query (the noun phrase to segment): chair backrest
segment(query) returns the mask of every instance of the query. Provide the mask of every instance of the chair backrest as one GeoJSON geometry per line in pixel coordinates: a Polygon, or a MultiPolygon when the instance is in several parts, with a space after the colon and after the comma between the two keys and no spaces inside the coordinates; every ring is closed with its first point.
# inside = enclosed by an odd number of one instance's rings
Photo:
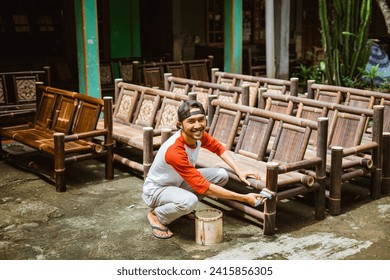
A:
{"type": "Polygon", "coordinates": [[[114,80],[113,66],[111,61],[107,61],[104,60],[100,61],[100,79],[102,90],[111,89],[114,87],[114,80]]]}
{"type": "Polygon", "coordinates": [[[299,161],[304,159],[305,153],[308,145],[312,130],[309,126],[303,127],[289,124],[281,122],[281,125],[279,125],[278,132],[274,139],[273,144],[268,160],[269,161],[284,163],[299,161]]]}
{"type": "Polygon", "coordinates": [[[77,94],[74,96],[78,99],[79,103],[77,107],[77,110],[75,114],[74,124],[72,128],[72,133],[80,133],[95,130],[104,104],[103,100],[91,97],[86,96],[81,94],[77,94]]]}
{"type": "Polygon", "coordinates": [[[7,92],[5,76],[4,75],[0,75],[0,105],[3,104],[7,104],[7,92]]]}
{"type": "Polygon", "coordinates": [[[224,145],[227,150],[231,150],[233,146],[235,138],[236,137],[242,115],[240,111],[229,110],[224,108],[217,107],[213,119],[213,121],[210,127],[209,134],[219,141],[220,143],[224,145]]]}
{"type": "Polygon", "coordinates": [[[164,128],[169,128],[173,130],[177,129],[176,125],[178,120],[177,113],[177,111],[179,107],[183,102],[183,101],[171,99],[166,97],[164,97],[159,111],[156,117],[156,121],[155,128],[159,129],[164,128]]]}
{"type": "Polygon", "coordinates": [[[210,81],[208,71],[208,67],[206,62],[202,63],[199,63],[189,64],[189,68],[190,78],[196,80],[204,81],[208,82],[210,81]]]}
{"type": "Polygon", "coordinates": [[[367,120],[369,117],[365,115],[360,115],[341,112],[335,110],[330,124],[328,142],[328,147],[337,146],[345,147],[346,148],[355,146],[360,144],[364,133],[367,120]]]}
{"type": "Polygon", "coordinates": [[[53,117],[52,115],[56,101],[57,96],[54,92],[43,91],[38,105],[37,108],[34,123],[39,126],[43,128],[50,128],[52,121],[53,117]]]}
{"type": "Polygon", "coordinates": [[[158,95],[147,94],[144,92],[142,92],[138,102],[134,118],[133,119],[133,124],[146,127],[147,126],[153,126],[154,122],[158,109],[160,105],[161,97],[158,95]]]}
{"type": "Polygon", "coordinates": [[[167,69],[168,73],[170,73],[175,77],[187,78],[186,68],[184,63],[179,63],[181,64],[167,64],[167,69]]]}
{"type": "Polygon", "coordinates": [[[134,79],[134,70],[133,61],[127,60],[123,60],[123,59],[118,61],[119,71],[120,76],[123,80],[124,82],[131,83],[135,82],[134,79]]]}
{"type": "Polygon", "coordinates": [[[317,89],[315,93],[315,99],[321,101],[340,104],[342,100],[342,93],[339,91],[335,92],[329,91],[321,90],[317,89]]]}
{"type": "Polygon", "coordinates": [[[171,82],[168,91],[181,94],[188,94],[190,87],[190,85],[188,84],[180,84],[175,82],[171,82]]]}
{"type": "Polygon", "coordinates": [[[251,158],[258,160],[264,160],[267,152],[267,147],[270,139],[274,124],[274,120],[253,115],[248,113],[246,116],[241,129],[239,138],[235,149],[235,153],[241,154],[251,158]]]}
{"type": "Polygon", "coordinates": [[[209,101],[208,97],[213,94],[213,89],[211,88],[206,88],[198,86],[193,86],[190,91],[196,93],[196,100],[202,104],[205,110],[206,114],[207,114],[208,110],[209,101]]]}
{"type": "Polygon", "coordinates": [[[14,81],[14,85],[16,96],[16,103],[33,102],[35,102],[36,98],[36,84],[39,80],[39,78],[38,74],[33,74],[29,75],[25,74],[14,74],[13,77],[14,81]]]}
{"type": "Polygon", "coordinates": [[[74,118],[78,105],[78,100],[71,96],[61,94],[57,94],[57,98],[56,102],[54,115],[52,120],[51,129],[58,132],[62,132],[68,134],[71,132],[74,118]]]}
{"type": "Polygon", "coordinates": [[[160,89],[163,89],[163,77],[164,73],[163,66],[158,66],[142,67],[144,85],[148,87],[156,87],[160,89]]]}
{"type": "Polygon", "coordinates": [[[122,87],[120,90],[120,93],[118,99],[116,103],[115,109],[113,114],[113,118],[117,121],[123,122],[124,123],[129,124],[133,121],[132,120],[136,107],[139,95],[139,92],[126,89],[122,87]]]}

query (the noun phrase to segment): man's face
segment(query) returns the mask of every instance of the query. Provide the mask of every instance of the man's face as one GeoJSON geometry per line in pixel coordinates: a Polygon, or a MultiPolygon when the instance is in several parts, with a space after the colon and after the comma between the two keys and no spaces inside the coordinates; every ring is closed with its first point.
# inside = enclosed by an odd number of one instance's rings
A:
{"type": "MultiPolygon", "coordinates": [[[[200,140],[203,136],[204,131],[206,127],[206,116],[203,114],[195,114],[197,115],[193,115],[182,121],[182,132],[185,139],[188,144],[195,144],[197,140],[200,140]]],[[[191,111],[191,112],[195,111],[199,111],[199,109],[194,107],[191,111]]]]}

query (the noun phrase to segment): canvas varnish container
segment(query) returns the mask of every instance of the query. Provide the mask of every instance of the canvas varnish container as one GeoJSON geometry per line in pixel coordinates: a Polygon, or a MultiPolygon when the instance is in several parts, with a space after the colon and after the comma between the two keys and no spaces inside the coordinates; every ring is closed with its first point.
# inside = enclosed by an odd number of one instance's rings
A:
{"type": "Polygon", "coordinates": [[[223,214],[220,210],[209,208],[203,209],[195,211],[195,233],[196,243],[203,245],[211,245],[221,243],[223,239],[223,220],[222,218],[223,214]]]}

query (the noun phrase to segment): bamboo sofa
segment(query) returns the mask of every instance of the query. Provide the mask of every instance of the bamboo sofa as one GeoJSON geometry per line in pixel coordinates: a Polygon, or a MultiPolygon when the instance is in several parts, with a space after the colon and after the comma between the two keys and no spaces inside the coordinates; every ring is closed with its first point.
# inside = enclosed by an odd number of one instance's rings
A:
{"type": "MultiPolygon", "coordinates": [[[[177,110],[181,103],[191,98],[195,98],[194,94],[185,95],[148,87],[122,82],[119,78],[116,81],[116,90],[118,96],[113,113],[113,138],[116,143],[114,153],[114,161],[118,162],[132,169],[142,172],[146,175],[152,162],[155,153],[161,145],[171,134],[173,130],[176,130],[177,116],[177,110]],[[138,160],[122,152],[123,147],[132,148],[142,152],[142,163],[138,160]]],[[[103,122],[99,120],[98,128],[103,127],[103,122]]]]}
{"type": "MultiPolygon", "coordinates": [[[[390,157],[388,140],[390,132],[390,94],[375,91],[330,85],[317,84],[314,80],[309,80],[307,92],[308,94],[308,98],[313,98],[330,102],[344,103],[345,104],[352,107],[365,108],[373,108],[374,105],[384,105],[383,120],[383,158],[382,190],[382,194],[390,194],[390,157]]],[[[367,119],[365,133],[362,140],[363,143],[370,142],[372,129],[369,125],[369,121],[367,119]]]]}
{"type": "MultiPolygon", "coordinates": [[[[238,202],[222,199],[216,199],[232,207],[240,210],[258,219],[262,225],[264,234],[271,235],[275,233],[275,225],[277,209],[277,203],[282,200],[296,197],[309,193],[315,193],[314,206],[316,219],[325,219],[325,172],[326,152],[327,122],[327,118],[320,118],[317,122],[251,107],[218,100],[213,100],[211,105],[216,106],[215,114],[209,133],[221,142],[243,169],[256,171],[261,175],[261,180],[249,179],[251,189],[259,192],[265,188],[274,194],[271,199],[267,200],[264,206],[252,207],[238,202]],[[305,154],[312,131],[316,131],[322,136],[317,138],[318,146],[315,157],[306,160],[305,154]],[[275,137],[272,136],[273,127],[276,121],[282,122],[275,137]],[[315,170],[309,175],[299,172],[304,169],[315,170]],[[238,143],[234,142],[238,131],[240,130],[238,143]],[[244,122],[241,126],[243,116],[245,116],[244,122]]],[[[247,190],[235,173],[217,156],[201,148],[197,163],[198,167],[222,167],[228,171],[231,181],[240,185],[243,192],[247,190]]]]}
{"type": "Polygon", "coordinates": [[[103,100],[91,97],[77,93],[42,85],[37,83],[37,95],[38,105],[34,121],[30,123],[16,126],[0,128],[0,143],[1,153],[5,158],[22,163],[30,170],[38,169],[41,172],[55,179],[56,191],[61,192],[66,191],[66,165],[72,163],[93,158],[105,158],[105,174],[107,179],[113,179],[113,169],[112,162],[113,154],[112,147],[113,143],[112,136],[112,97],[108,97],[103,100]],[[39,157],[45,157],[54,160],[54,170],[45,173],[45,165],[40,166],[34,162],[25,161],[26,158],[19,154],[14,155],[4,150],[1,140],[9,139],[23,144],[31,148],[38,153],[39,157]],[[102,110],[104,114],[104,126],[100,129],[95,129],[102,110]],[[92,142],[92,137],[104,136],[104,141],[100,145],[92,142]]]}
{"type": "Polygon", "coordinates": [[[210,81],[211,71],[213,64],[214,57],[210,54],[206,59],[202,59],[171,61],[150,62],[140,63],[137,61],[132,62],[131,66],[133,75],[132,80],[133,83],[149,87],[155,87],[160,89],[164,89],[164,73],[172,73],[174,76],[209,82],[210,81]]]}
{"type": "Polygon", "coordinates": [[[28,120],[32,120],[36,109],[36,89],[35,82],[43,82],[47,85],[50,85],[51,81],[51,72],[49,66],[44,66],[42,70],[8,72],[0,73],[0,124],[13,123],[21,123],[20,121],[16,122],[16,119],[20,116],[28,120]]]}
{"type": "Polygon", "coordinates": [[[199,80],[188,79],[177,77],[172,76],[170,73],[166,73],[164,79],[164,88],[169,91],[182,94],[195,93],[196,95],[196,99],[204,106],[206,113],[210,116],[209,124],[211,124],[213,113],[208,114],[208,110],[213,110],[213,106],[210,106],[209,99],[216,99],[225,101],[233,103],[237,103],[245,105],[249,105],[249,85],[237,86],[225,85],[201,81],[199,80]]]}
{"type": "MultiPolygon", "coordinates": [[[[388,156],[383,154],[382,150],[383,142],[383,106],[375,105],[373,109],[364,109],[351,106],[292,96],[286,96],[270,93],[263,93],[263,98],[282,101],[290,103],[288,114],[294,114],[298,117],[313,120],[319,117],[329,117],[329,131],[327,141],[327,146],[328,160],[326,164],[326,169],[329,180],[327,196],[329,200],[329,206],[331,214],[335,215],[340,214],[341,200],[341,191],[342,183],[361,176],[370,175],[370,196],[374,199],[379,198],[386,178],[382,177],[382,164],[388,164],[388,156]],[[366,124],[369,118],[373,118],[373,131],[370,141],[362,142],[366,124]]],[[[312,144],[308,146],[307,156],[312,156],[316,148],[314,144],[319,135],[313,134],[311,141],[312,144]]]]}
{"type": "Polygon", "coordinates": [[[212,82],[214,83],[226,85],[231,86],[249,86],[250,95],[249,100],[249,105],[253,107],[260,107],[260,104],[258,102],[258,90],[261,88],[266,88],[269,92],[273,92],[283,94],[290,94],[294,96],[298,96],[298,88],[299,78],[292,78],[289,80],[270,78],[258,76],[254,76],[242,74],[232,73],[219,71],[217,68],[212,68],[212,82]]]}

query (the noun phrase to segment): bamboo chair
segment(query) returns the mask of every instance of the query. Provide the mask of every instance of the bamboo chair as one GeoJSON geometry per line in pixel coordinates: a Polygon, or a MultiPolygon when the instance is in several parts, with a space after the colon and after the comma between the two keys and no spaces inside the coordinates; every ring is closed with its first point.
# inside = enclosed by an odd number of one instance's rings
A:
{"type": "MultiPolygon", "coordinates": [[[[75,93],[49,87],[39,86],[39,91],[42,92],[36,116],[34,123],[30,123],[26,125],[4,128],[0,129],[0,136],[7,138],[12,139],[30,147],[42,154],[54,159],[54,173],[47,174],[55,179],[56,190],[60,192],[66,191],[66,181],[65,176],[66,164],[83,160],[99,157],[106,157],[106,179],[113,179],[112,156],[112,98],[98,99],[75,93]],[[103,130],[97,130],[96,126],[103,107],[105,123],[103,130]],[[104,136],[103,146],[91,142],[92,137],[104,136]]],[[[22,156],[16,155],[12,158],[22,163],[29,169],[33,168],[40,169],[40,172],[47,173],[37,163],[31,162],[24,162],[22,156]]],[[[12,156],[9,152],[7,156],[12,156]]]]}
{"type": "Polygon", "coordinates": [[[127,83],[119,82],[120,94],[118,99],[119,103],[116,105],[114,113],[113,138],[117,143],[114,156],[114,160],[124,165],[141,172],[146,176],[154,155],[156,151],[161,145],[170,135],[172,130],[176,130],[177,116],[177,110],[182,102],[191,98],[189,95],[184,95],[127,83]],[[123,147],[129,147],[142,152],[142,162],[132,159],[122,153],[123,147]]]}
{"type": "MultiPolygon", "coordinates": [[[[304,156],[312,130],[319,129],[317,123],[285,115],[244,106],[215,100],[212,104],[218,106],[213,121],[210,131],[211,135],[224,143],[228,152],[233,153],[229,150],[236,135],[242,114],[246,115],[245,121],[233,156],[237,163],[245,170],[256,170],[261,176],[261,180],[250,180],[252,188],[260,190],[266,187],[277,194],[274,198],[266,201],[263,209],[249,207],[237,202],[222,199],[218,200],[257,218],[263,225],[263,233],[269,235],[274,234],[275,228],[276,202],[286,198],[290,198],[310,192],[316,192],[315,205],[316,219],[323,219],[325,215],[325,183],[323,179],[325,172],[326,143],[322,140],[318,145],[323,148],[318,150],[318,158],[305,160],[304,156]],[[267,149],[273,127],[276,120],[284,123],[280,125],[269,155],[267,149]],[[316,176],[308,176],[297,171],[303,168],[309,168],[309,166],[315,167],[317,173],[316,176]]],[[[206,150],[201,149],[197,163],[201,167],[221,167],[227,170],[231,179],[240,184],[239,179],[232,169],[218,157],[206,150]]],[[[321,120],[320,133],[326,138],[327,120],[321,120]]]]}
{"type": "MultiPolygon", "coordinates": [[[[376,110],[353,107],[339,104],[318,101],[305,98],[282,96],[275,94],[264,93],[264,97],[271,98],[277,100],[288,101],[298,104],[297,116],[313,119],[319,116],[331,116],[331,120],[329,126],[329,133],[327,141],[328,152],[327,173],[330,180],[328,197],[329,197],[330,212],[334,215],[340,214],[341,191],[342,183],[351,179],[369,174],[371,178],[370,189],[370,195],[373,199],[378,198],[381,187],[381,178],[380,178],[382,166],[381,155],[383,120],[381,115],[383,110],[378,107],[376,110]],[[376,132],[364,141],[362,141],[367,121],[369,118],[377,118],[373,125],[376,132]],[[375,111],[377,116],[373,116],[375,111]]],[[[313,152],[309,145],[307,156],[312,156],[313,152]]],[[[315,143],[313,138],[310,143],[315,143]]]]}

